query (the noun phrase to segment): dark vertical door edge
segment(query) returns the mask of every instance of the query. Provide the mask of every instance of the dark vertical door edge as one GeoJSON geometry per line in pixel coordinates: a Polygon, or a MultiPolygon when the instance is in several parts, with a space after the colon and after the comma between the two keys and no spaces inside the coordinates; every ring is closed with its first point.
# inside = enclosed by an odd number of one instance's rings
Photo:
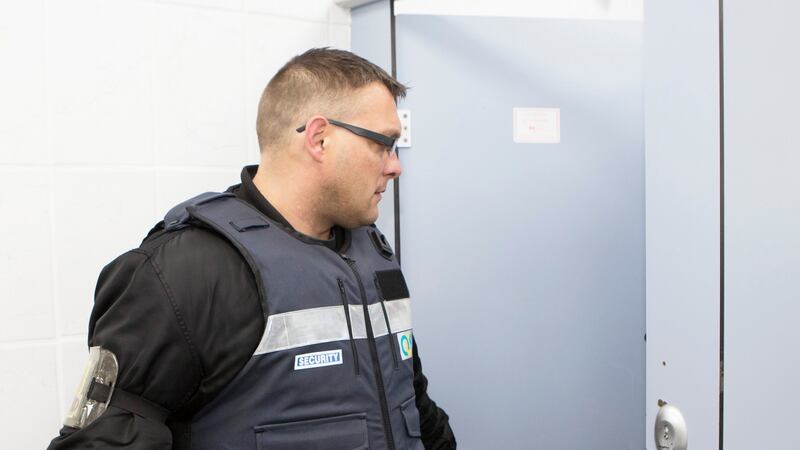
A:
{"type": "MultiPolygon", "coordinates": [[[[394,206],[394,224],[395,242],[394,249],[398,264],[401,264],[400,213],[400,179],[399,177],[394,180],[393,186],[394,206]]],[[[391,57],[391,75],[396,79],[397,75],[396,52],[396,32],[394,6],[394,0],[389,0],[390,10],[390,33],[391,47],[390,51],[391,57]]],[[[399,151],[396,156],[399,158],[399,151]]]]}
{"type": "Polygon", "coordinates": [[[723,0],[719,0],[719,103],[719,114],[720,120],[719,129],[720,147],[719,151],[720,169],[720,265],[720,302],[719,345],[720,349],[719,358],[719,428],[718,432],[719,450],[723,450],[724,398],[724,335],[725,313],[725,166],[724,162],[725,150],[724,91],[724,65],[723,0]]]}

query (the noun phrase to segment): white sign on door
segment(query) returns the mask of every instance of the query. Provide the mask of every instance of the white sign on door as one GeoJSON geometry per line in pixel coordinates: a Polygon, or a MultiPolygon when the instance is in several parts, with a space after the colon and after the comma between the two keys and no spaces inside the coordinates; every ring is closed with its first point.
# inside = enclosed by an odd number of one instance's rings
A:
{"type": "Polygon", "coordinates": [[[515,143],[560,143],[560,108],[529,108],[515,107],[513,110],[513,138],[515,143]]]}

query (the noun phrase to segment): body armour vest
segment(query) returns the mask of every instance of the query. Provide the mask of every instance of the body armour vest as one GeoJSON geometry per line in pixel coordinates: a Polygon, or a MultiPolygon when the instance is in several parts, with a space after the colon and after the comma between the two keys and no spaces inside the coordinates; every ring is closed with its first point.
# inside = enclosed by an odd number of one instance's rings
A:
{"type": "Polygon", "coordinates": [[[342,449],[423,449],[413,383],[412,332],[409,294],[400,269],[383,235],[373,226],[350,230],[348,241],[339,254],[262,215],[258,210],[228,193],[206,193],[174,207],[164,219],[167,231],[200,224],[221,234],[238,249],[253,271],[258,287],[266,324],[263,336],[249,361],[217,397],[193,416],[190,428],[191,448],[203,450],[342,449]]]}

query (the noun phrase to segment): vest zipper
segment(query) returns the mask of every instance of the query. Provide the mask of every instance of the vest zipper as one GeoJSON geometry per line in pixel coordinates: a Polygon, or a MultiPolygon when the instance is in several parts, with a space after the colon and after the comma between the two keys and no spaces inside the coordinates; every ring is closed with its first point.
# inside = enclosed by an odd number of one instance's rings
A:
{"type": "MultiPolygon", "coordinates": [[[[376,288],[381,300],[381,306],[385,322],[389,336],[393,339],[394,337],[392,329],[389,322],[388,316],[385,305],[385,298],[379,284],[377,275],[374,276],[374,281],[376,288]]],[[[396,348],[393,342],[391,346],[395,370],[399,370],[399,365],[397,352],[397,348],[396,348]]]]}
{"type": "Polygon", "coordinates": [[[365,319],[365,323],[373,364],[382,414],[383,424],[387,445],[389,450],[396,450],[396,446],[394,442],[386,394],[377,347],[372,327],[363,281],[358,272],[355,261],[343,254],[339,255],[344,259],[354,274],[357,280],[362,301],[365,319]]]}
{"type": "Polygon", "coordinates": [[[341,279],[337,279],[338,284],[340,292],[341,299],[345,314],[348,330],[349,336],[353,357],[355,373],[357,376],[360,374],[359,365],[359,360],[356,346],[353,335],[350,315],[349,308],[349,303],[348,303],[344,285],[341,279]]]}

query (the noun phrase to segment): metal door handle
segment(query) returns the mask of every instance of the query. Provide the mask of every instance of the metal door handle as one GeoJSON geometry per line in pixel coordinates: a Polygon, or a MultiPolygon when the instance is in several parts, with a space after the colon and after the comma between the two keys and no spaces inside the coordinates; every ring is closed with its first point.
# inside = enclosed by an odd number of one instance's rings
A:
{"type": "Polygon", "coordinates": [[[655,421],[655,441],[657,450],[687,450],[688,444],[688,438],[686,422],[682,414],[678,408],[659,399],[659,404],[660,408],[655,421]]]}

